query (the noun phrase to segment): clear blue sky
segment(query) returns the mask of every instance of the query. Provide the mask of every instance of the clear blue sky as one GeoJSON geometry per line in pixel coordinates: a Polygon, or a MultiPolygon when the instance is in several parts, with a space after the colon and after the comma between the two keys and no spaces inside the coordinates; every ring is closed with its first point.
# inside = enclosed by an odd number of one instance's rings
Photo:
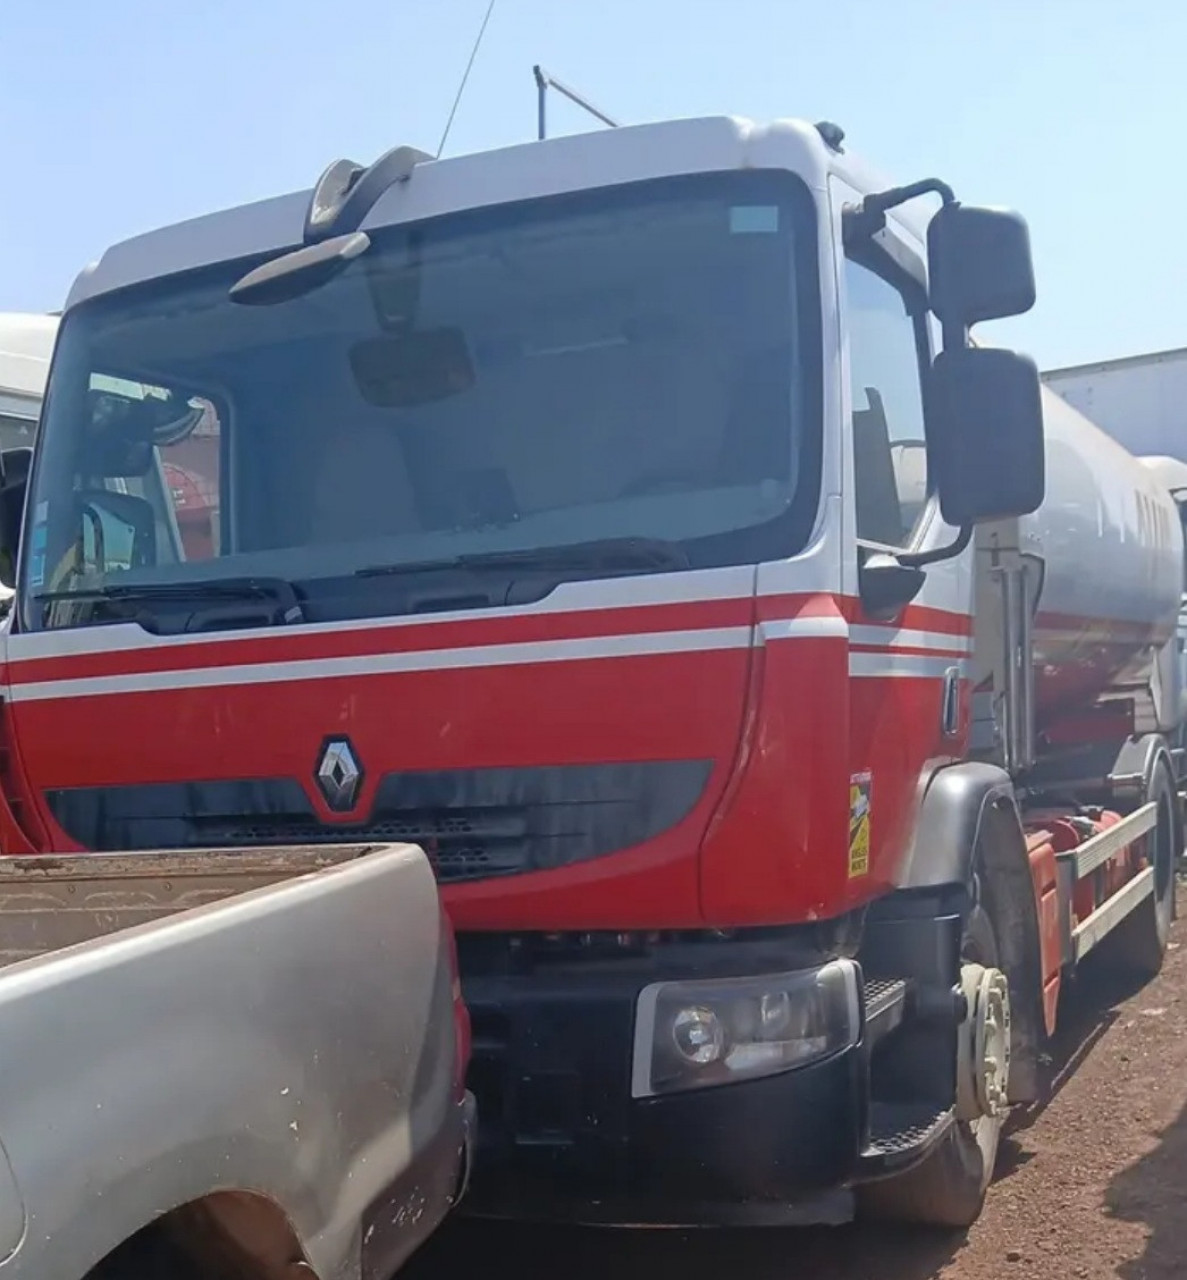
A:
{"type": "MultiPolygon", "coordinates": [[[[724,0],[498,0],[446,150],[453,154],[526,140],[535,132],[532,62],[540,62],[625,121],[720,113],[836,119],[846,128],[851,146],[899,181],[934,174],[951,181],[965,200],[1013,205],[1030,218],[1038,265],[1040,301],[1032,316],[998,332],[1032,352],[1044,367],[1187,344],[1187,239],[1177,225],[1187,217],[1187,5],[1178,0],[724,0]]],[[[369,160],[397,141],[434,149],[488,0],[32,0],[0,0],[0,310],[59,307],[74,273],[114,240],[188,215],[310,185],[330,158],[369,160]]],[[[558,132],[596,126],[557,99],[552,109],[558,132]]]]}

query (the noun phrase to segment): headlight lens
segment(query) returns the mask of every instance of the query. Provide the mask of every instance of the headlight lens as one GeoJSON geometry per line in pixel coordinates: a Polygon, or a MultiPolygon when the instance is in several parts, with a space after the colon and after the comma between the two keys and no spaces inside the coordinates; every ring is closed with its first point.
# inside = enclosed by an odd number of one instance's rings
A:
{"type": "Polygon", "coordinates": [[[638,999],[631,1095],[645,1097],[764,1076],[813,1063],[858,1043],[861,1020],[857,966],[850,960],[835,960],[818,969],[752,978],[737,978],[654,984],[644,989],[638,999]]]}

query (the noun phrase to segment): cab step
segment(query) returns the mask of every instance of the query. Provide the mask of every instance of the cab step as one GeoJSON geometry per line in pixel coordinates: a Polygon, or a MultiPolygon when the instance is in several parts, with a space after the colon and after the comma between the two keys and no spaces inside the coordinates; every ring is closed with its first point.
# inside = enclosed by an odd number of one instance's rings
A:
{"type": "Polygon", "coordinates": [[[870,1138],[860,1157],[859,1176],[863,1178],[881,1177],[901,1171],[919,1162],[944,1137],[954,1120],[953,1108],[942,1108],[930,1103],[895,1103],[873,1102],[870,1108],[870,1138]]]}
{"type": "Polygon", "coordinates": [[[909,984],[906,980],[895,978],[876,978],[867,976],[864,980],[864,999],[867,1045],[871,1046],[895,1030],[903,1022],[906,1015],[909,984]]]}

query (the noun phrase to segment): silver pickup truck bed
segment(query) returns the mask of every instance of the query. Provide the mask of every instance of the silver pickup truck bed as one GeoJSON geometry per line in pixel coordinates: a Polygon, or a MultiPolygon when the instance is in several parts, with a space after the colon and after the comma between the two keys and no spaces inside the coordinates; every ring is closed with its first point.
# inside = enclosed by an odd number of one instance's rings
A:
{"type": "Polygon", "coordinates": [[[122,1266],[118,1247],[162,1214],[171,1225],[204,1223],[220,1249],[252,1261],[252,1277],[309,1276],[338,1280],[387,1276],[434,1227],[457,1190],[468,1113],[456,1090],[453,957],[429,863],[413,846],[346,846],[0,859],[0,1113],[0,1280],[82,1280],[114,1250],[101,1275],[149,1278],[151,1272],[122,1266]]]}

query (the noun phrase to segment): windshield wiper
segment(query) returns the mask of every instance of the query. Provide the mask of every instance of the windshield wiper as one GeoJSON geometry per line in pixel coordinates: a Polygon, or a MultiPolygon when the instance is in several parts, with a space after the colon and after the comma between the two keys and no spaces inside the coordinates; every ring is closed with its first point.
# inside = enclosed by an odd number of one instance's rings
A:
{"type": "Polygon", "coordinates": [[[522,549],[508,549],[458,555],[441,559],[372,565],[354,571],[357,577],[410,575],[453,569],[479,570],[522,569],[543,572],[574,569],[681,569],[690,567],[688,556],[680,544],[666,540],[640,537],[621,537],[595,540],[549,547],[522,549]]]}
{"type": "Polygon", "coordinates": [[[110,583],[99,587],[37,593],[32,598],[37,605],[47,605],[61,602],[142,605],[158,603],[198,603],[201,607],[193,612],[184,630],[208,630],[212,622],[247,622],[262,615],[267,626],[298,623],[304,620],[304,610],[293,584],[284,578],[264,577],[240,577],[163,583],[110,583]],[[243,606],[252,601],[271,602],[271,606],[248,613],[243,606]]]}

